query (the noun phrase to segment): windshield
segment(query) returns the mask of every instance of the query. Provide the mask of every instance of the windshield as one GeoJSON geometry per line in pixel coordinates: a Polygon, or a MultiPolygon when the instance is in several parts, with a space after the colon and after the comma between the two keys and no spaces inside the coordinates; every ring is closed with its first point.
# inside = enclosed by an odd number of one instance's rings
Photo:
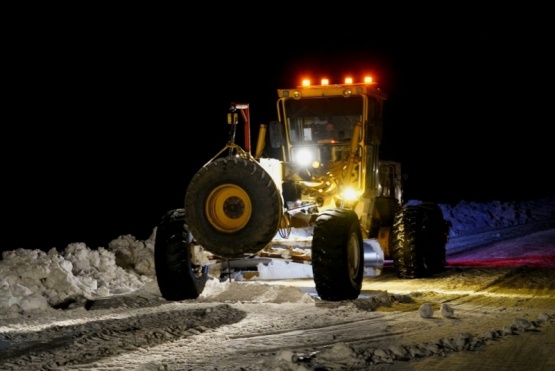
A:
{"type": "Polygon", "coordinates": [[[352,97],[348,98],[340,97],[324,97],[320,98],[295,100],[291,99],[285,103],[286,116],[286,123],[288,126],[289,139],[292,144],[323,143],[349,141],[351,137],[355,123],[362,121],[363,102],[361,97],[352,97]]]}

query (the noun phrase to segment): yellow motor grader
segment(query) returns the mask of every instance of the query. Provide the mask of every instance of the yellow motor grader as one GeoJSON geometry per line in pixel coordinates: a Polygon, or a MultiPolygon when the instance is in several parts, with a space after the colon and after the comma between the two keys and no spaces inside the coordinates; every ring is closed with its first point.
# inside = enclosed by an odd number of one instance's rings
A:
{"type": "Polygon", "coordinates": [[[277,120],[259,126],[255,149],[251,150],[250,106],[243,103],[232,103],[227,118],[229,139],[225,146],[193,175],[187,188],[183,207],[172,210],[163,216],[157,228],[155,243],[155,270],[160,291],[166,300],[195,299],[200,295],[211,275],[221,275],[223,270],[239,269],[273,259],[283,259],[301,264],[310,264],[317,294],[324,301],[354,300],[360,295],[365,266],[380,272],[385,260],[391,260],[399,278],[418,278],[444,271],[448,226],[438,205],[434,203],[402,204],[401,164],[379,158],[383,124],[383,109],[387,96],[369,78],[358,84],[347,78],[343,84],[330,84],[325,79],[318,85],[312,85],[307,81],[292,89],[277,89],[277,120]],[[237,133],[244,134],[243,147],[236,143],[237,133]]]}

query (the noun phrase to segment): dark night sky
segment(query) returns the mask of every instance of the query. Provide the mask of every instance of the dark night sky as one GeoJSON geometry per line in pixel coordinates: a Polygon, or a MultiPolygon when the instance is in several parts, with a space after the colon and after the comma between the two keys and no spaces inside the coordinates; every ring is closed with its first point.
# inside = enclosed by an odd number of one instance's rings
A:
{"type": "Polygon", "coordinates": [[[281,34],[276,24],[267,30],[251,24],[199,36],[187,26],[159,21],[150,26],[138,21],[98,23],[75,21],[24,31],[9,45],[10,89],[2,138],[4,235],[0,249],[65,247],[70,242],[84,242],[91,247],[105,246],[120,235],[129,234],[146,240],[164,212],[181,206],[189,178],[227,142],[226,116],[231,101],[250,103],[252,124],[257,125],[275,119],[276,89],[297,85],[301,74],[310,73],[317,79],[323,74],[340,79],[344,74],[370,70],[389,98],[386,104],[383,152],[388,158],[401,161],[408,178],[405,184],[405,198],[442,202],[532,199],[553,194],[552,159],[552,108],[553,59],[542,41],[546,37],[532,29],[524,31],[514,26],[470,24],[440,28],[434,27],[389,30],[369,27],[365,32],[354,31],[341,35],[318,29],[308,34],[281,34]]]}

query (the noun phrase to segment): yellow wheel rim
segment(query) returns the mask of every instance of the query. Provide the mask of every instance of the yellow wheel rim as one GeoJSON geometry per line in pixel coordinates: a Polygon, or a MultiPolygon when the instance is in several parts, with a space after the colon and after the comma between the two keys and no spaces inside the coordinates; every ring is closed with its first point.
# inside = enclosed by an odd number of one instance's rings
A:
{"type": "Polygon", "coordinates": [[[206,204],[206,215],[209,221],[214,228],[222,232],[231,233],[241,230],[247,224],[251,217],[252,213],[252,203],[247,193],[242,188],[232,184],[224,184],[214,189],[208,197],[206,204]]]}

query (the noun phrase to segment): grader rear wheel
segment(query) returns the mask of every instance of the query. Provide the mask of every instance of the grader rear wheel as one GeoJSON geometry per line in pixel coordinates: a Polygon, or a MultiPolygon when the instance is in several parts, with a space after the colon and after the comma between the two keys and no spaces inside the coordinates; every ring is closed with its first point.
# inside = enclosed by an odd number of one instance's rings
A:
{"type": "Polygon", "coordinates": [[[446,255],[445,245],[447,241],[445,223],[441,211],[437,205],[426,203],[424,204],[407,206],[400,209],[395,217],[391,248],[394,266],[398,277],[403,278],[421,278],[428,277],[445,269],[446,255]]]}

